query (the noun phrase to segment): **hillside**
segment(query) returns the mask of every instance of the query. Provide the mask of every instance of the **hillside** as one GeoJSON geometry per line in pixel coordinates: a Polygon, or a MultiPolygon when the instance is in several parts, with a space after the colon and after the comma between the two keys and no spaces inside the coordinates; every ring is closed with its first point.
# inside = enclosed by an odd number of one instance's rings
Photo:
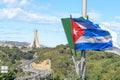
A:
{"type": "MultiPolygon", "coordinates": [[[[103,52],[97,51],[86,51],[86,80],[120,80],[120,56],[116,55],[117,54],[103,52]]],[[[76,79],[80,80],[78,76],[76,74],[72,60],[70,52],[68,47],[63,45],[60,45],[54,48],[43,48],[43,49],[38,51],[37,54],[38,58],[34,61],[37,63],[42,61],[46,59],[50,59],[52,64],[52,69],[54,70],[54,74],[53,74],[52,78],[56,79],[57,77],[57,80],[61,80],[66,78],[68,80],[71,78],[73,78],[73,80],[78,80],[76,79]]],[[[78,59],[80,59],[80,51],[78,51],[78,59]]]]}
{"type": "Polygon", "coordinates": [[[24,75],[24,73],[23,73],[21,68],[18,66],[22,63],[20,62],[24,60],[29,60],[33,58],[34,52],[22,52],[19,48],[15,47],[11,48],[7,47],[0,47],[0,67],[3,66],[8,66],[8,72],[9,73],[5,74],[0,73],[0,80],[12,80],[18,76],[24,75]]]}
{"type": "MultiPolygon", "coordinates": [[[[120,80],[120,56],[116,55],[117,54],[103,52],[97,51],[86,51],[86,80],[120,80]]],[[[37,52],[37,57],[34,61],[34,62],[39,63],[47,59],[50,59],[51,61],[51,66],[53,70],[54,74],[50,77],[51,79],[52,80],[64,80],[62,79],[71,80],[69,79],[76,80],[80,80],[78,76],[76,74],[71,56],[70,51],[67,45],[58,45],[58,46],[54,48],[44,47],[39,49],[35,49],[33,50],[37,52]]],[[[0,61],[0,66],[3,65],[9,66],[10,69],[8,74],[0,74],[0,80],[2,80],[6,79],[7,76],[14,78],[19,76],[24,75],[24,74],[20,68],[18,67],[21,63],[21,60],[28,60],[32,58],[33,58],[34,52],[23,52],[19,49],[15,47],[14,48],[4,47],[0,47],[0,57],[1,63],[0,61]]],[[[78,51],[78,55],[77,56],[79,60],[80,58],[80,51],[78,51]]]]}

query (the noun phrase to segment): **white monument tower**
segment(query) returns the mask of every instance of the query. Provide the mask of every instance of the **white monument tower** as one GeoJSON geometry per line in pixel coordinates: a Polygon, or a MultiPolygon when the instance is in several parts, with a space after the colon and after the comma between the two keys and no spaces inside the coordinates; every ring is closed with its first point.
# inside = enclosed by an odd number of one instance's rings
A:
{"type": "Polygon", "coordinates": [[[34,32],[34,37],[33,42],[28,46],[31,48],[40,48],[38,37],[38,31],[37,28],[34,32]]]}

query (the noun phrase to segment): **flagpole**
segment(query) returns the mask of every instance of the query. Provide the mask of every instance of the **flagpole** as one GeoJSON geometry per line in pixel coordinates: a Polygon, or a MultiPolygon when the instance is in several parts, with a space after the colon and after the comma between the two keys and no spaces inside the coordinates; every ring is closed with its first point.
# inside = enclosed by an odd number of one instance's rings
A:
{"type": "Polygon", "coordinates": [[[85,19],[87,19],[87,0],[82,0],[82,17],[85,19]]]}
{"type": "MultiPolygon", "coordinates": [[[[85,50],[81,50],[81,76],[83,80],[85,80],[85,53],[86,55],[85,50]]],[[[82,17],[85,19],[87,19],[87,0],[82,0],[82,17]]],[[[84,47],[84,46],[83,45],[83,47],[84,47]]]]}

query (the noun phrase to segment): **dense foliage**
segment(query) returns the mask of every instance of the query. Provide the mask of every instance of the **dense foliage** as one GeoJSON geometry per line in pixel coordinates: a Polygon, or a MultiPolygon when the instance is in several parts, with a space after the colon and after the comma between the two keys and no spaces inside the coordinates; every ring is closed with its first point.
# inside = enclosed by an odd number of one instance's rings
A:
{"type": "Polygon", "coordinates": [[[23,75],[21,68],[18,66],[20,65],[22,60],[28,60],[32,58],[33,58],[34,52],[29,52],[31,51],[27,52],[22,52],[22,50],[16,47],[11,48],[7,47],[0,47],[0,67],[3,66],[8,66],[8,70],[10,70],[8,72],[10,73],[4,74],[1,73],[0,76],[0,80],[12,80],[14,79],[8,79],[11,78],[9,77],[14,78],[20,75],[23,75]],[[7,79],[6,78],[7,75],[7,79]]]}
{"type": "MultiPolygon", "coordinates": [[[[17,67],[20,63],[21,65],[21,60],[28,60],[32,58],[33,58],[34,52],[38,53],[36,54],[37,58],[34,61],[37,63],[41,62],[46,59],[50,59],[51,61],[52,68],[54,73],[50,78],[52,79],[50,80],[80,80],[79,76],[77,75],[75,71],[71,53],[67,45],[58,45],[57,47],[53,48],[46,47],[38,49],[34,49],[33,51],[25,52],[21,52],[23,51],[15,47],[13,48],[4,47],[0,47],[0,66],[5,65],[9,67],[9,73],[5,74],[0,74],[0,80],[8,80],[12,78],[13,80],[16,76],[17,77],[21,75],[23,75],[25,74],[21,72],[23,71],[18,67],[17,67]]],[[[86,51],[86,80],[120,80],[120,56],[116,55],[117,54],[103,52],[99,51],[86,51]]],[[[77,51],[77,56],[76,56],[80,61],[80,51],[77,51]]]]}
{"type": "Polygon", "coordinates": [[[7,72],[9,73],[3,73],[5,74],[0,73],[0,80],[14,80],[16,77],[15,73],[12,71],[7,72]]]}
{"type": "MultiPolygon", "coordinates": [[[[116,55],[117,54],[103,52],[99,51],[86,51],[86,80],[120,80],[120,56],[116,55]]],[[[34,61],[37,63],[42,61],[46,59],[50,59],[52,63],[52,68],[54,72],[53,77],[52,75],[52,79],[57,80],[62,80],[64,79],[69,80],[71,79],[76,80],[80,80],[80,79],[76,74],[73,63],[72,58],[71,59],[72,55],[71,56],[70,51],[68,47],[63,45],[60,45],[54,48],[44,48],[38,51],[37,54],[38,58],[34,61]]],[[[77,51],[78,55],[77,56],[80,61],[80,51],[77,51]]]]}

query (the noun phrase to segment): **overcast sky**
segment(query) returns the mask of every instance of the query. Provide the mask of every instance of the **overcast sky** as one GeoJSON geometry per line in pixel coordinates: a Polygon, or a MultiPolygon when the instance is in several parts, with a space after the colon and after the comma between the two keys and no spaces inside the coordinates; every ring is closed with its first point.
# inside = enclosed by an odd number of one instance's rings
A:
{"type": "MultiPolygon", "coordinates": [[[[82,0],[0,0],[0,40],[14,41],[27,42],[32,42],[33,38],[33,33],[35,29],[38,29],[39,39],[40,44],[51,47],[55,47],[56,45],[63,44],[67,44],[67,42],[65,34],[60,19],[64,17],[69,17],[69,16],[71,13],[73,17],[80,17],[81,15],[81,8],[82,0]]],[[[117,38],[117,43],[120,44],[120,13],[119,8],[120,0],[111,0],[87,0],[87,14],[91,20],[95,23],[102,25],[111,30],[116,32],[118,39],[117,38]]]]}

